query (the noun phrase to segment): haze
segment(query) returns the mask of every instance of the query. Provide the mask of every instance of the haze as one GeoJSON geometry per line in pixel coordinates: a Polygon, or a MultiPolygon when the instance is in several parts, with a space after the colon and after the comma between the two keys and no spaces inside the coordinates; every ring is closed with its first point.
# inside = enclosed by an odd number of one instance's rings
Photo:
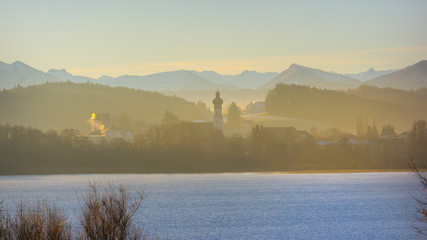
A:
{"type": "Polygon", "coordinates": [[[426,1],[406,1],[202,1],[89,1],[0,1],[0,58],[5,62],[23,61],[38,69],[45,71],[51,68],[64,68],[73,74],[94,77],[104,75],[117,76],[125,74],[145,74],[182,69],[203,70],[214,70],[223,74],[235,74],[247,70],[280,72],[292,63],[296,63],[330,71],[345,73],[360,72],[372,67],[378,70],[399,68],[425,59],[427,52],[427,29],[426,1]]]}

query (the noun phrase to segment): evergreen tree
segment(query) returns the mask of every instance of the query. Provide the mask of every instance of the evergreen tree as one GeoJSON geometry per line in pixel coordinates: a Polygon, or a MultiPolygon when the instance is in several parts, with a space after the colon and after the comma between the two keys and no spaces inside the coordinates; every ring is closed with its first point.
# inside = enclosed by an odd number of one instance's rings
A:
{"type": "Polygon", "coordinates": [[[167,126],[171,126],[179,122],[179,118],[174,114],[172,112],[166,111],[164,115],[164,118],[162,120],[162,125],[167,126]]]}
{"type": "Polygon", "coordinates": [[[234,102],[230,105],[227,118],[227,124],[232,127],[237,127],[239,126],[241,122],[240,111],[236,104],[234,102]]]}
{"type": "Polygon", "coordinates": [[[414,122],[414,123],[411,131],[410,131],[406,140],[408,152],[412,158],[416,161],[421,161],[425,163],[426,163],[427,155],[427,125],[425,120],[418,120],[414,122]]]}
{"type": "Polygon", "coordinates": [[[393,125],[389,124],[382,126],[381,135],[384,136],[391,136],[396,135],[395,130],[393,125]]]}

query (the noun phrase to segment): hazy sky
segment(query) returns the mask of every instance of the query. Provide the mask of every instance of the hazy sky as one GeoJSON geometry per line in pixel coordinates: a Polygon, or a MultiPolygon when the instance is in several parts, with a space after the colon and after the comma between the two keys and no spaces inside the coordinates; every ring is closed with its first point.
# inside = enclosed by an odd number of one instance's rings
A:
{"type": "Polygon", "coordinates": [[[53,68],[64,68],[74,74],[97,77],[103,74],[114,76],[126,74],[144,74],[181,69],[212,70],[225,74],[238,73],[244,70],[270,71],[281,72],[294,63],[341,73],[366,71],[369,67],[380,69],[400,68],[427,58],[427,0],[345,1],[295,1],[238,1],[226,0],[204,1],[200,0],[188,1],[181,0],[167,1],[156,0],[150,1],[68,1],[0,0],[0,61],[11,63],[18,60],[44,71],[53,68]]]}

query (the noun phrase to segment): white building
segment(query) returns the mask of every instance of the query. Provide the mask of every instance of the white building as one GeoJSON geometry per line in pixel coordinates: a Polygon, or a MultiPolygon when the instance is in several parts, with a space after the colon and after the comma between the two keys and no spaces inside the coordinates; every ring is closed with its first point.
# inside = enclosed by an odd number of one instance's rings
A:
{"type": "Polygon", "coordinates": [[[265,112],[265,102],[261,101],[252,101],[247,105],[245,110],[247,114],[252,114],[261,113],[265,112]]]}

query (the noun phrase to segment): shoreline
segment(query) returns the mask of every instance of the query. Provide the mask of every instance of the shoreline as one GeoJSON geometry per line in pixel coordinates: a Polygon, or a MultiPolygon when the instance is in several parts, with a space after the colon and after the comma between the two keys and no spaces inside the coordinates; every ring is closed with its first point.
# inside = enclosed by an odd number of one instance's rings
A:
{"type": "Polygon", "coordinates": [[[261,173],[280,174],[312,174],[333,173],[385,173],[390,172],[388,173],[397,172],[414,172],[410,169],[344,169],[342,170],[305,170],[285,171],[274,171],[256,172],[253,173],[261,173]]]}
{"type": "Polygon", "coordinates": [[[11,174],[0,174],[0,177],[13,176],[44,176],[67,175],[126,175],[128,174],[133,175],[137,175],[160,174],[168,175],[179,174],[189,174],[187,175],[196,174],[258,174],[320,174],[329,174],[352,173],[387,173],[414,172],[410,169],[345,169],[341,170],[289,170],[267,171],[257,171],[235,172],[138,172],[127,172],[95,173],[47,173],[43,174],[39,173],[11,174]]]}

